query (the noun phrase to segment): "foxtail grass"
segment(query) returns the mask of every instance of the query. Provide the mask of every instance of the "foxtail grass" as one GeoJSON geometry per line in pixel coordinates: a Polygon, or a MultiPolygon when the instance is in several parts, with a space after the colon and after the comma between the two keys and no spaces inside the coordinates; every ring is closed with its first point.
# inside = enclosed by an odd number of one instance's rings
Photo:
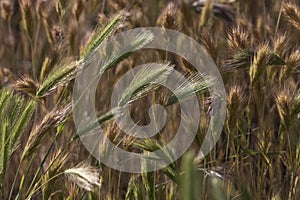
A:
{"type": "Polygon", "coordinates": [[[96,168],[87,163],[82,163],[72,168],[65,170],[64,173],[68,178],[78,186],[88,191],[92,191],[96,187],[101,187],[101,182],[100,171],[96,168]]]}

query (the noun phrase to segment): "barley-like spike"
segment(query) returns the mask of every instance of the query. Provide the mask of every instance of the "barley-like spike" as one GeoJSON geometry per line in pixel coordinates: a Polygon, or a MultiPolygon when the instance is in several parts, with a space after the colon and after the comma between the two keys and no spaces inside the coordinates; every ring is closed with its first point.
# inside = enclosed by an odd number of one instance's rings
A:
{"type": "Polygon", "coordinates": [[[196,73],[189,77],[188,79],[178,83],[178,87],[173,91],[173,93],[169,98],[167,102],[167,106],[171,105],[179,101],[189,98],[189,97],[206,90],[214,84],[214,79],[213,77],[209,77],[206,75],[200,73],[196,73]],[[205,80],[204,78],[205,76],[205,80]]]}
{"type": "Polygon", "coordinates": [[[26,102],[23,98],[17,95],[13,95],[13,91],[8,89],[2,89],[0,92],[0,111],[1,109],[0,118],[0,183],[5,174],[8,160],[15,149],[18,141],[21,135],[28,124],[35,109],[35,102],[33,101],[26,102]]]}
{"type": "Polygon", "coordinates": [[[245,90],[246,86],[234,85],[230,88],[230,89],[229,93],[227,97],[227,124],[231,131],[234,128],[241,116],[243,116],[243,113],[246,106],[247,100],[245,90]]]}
{"type": "Polygon", "coordinates": [[[168,76],[171,72],[173,68],[174,67],[167,64],[159,64],[159,67],[157,63],[153,64],[152,63],[146,65],[143,70],[139,71],[134,77],[130,84],[125,90],[122,95],[118,103],[118,105],[122,107],[123,106],[133,101],[151,91],[152,91],[162,83],[166,81],[168,76]]]}
{"type": "Polygon", "coordinates": [[[10,90],[4,89],[2,89],[0,95],[0,117],[7,117],[5,116],[6,112],[5,111],[7,110],[11,102],[12,96],[13,98],[13,94],[10,90]]]}
{"type": "Polygon", "coordinates": [[[9,156],[9,154],[8,149],[9,151],[8,145],[9,143],[7,142],[8,132],[7,130],[9,125],[9,121],[7,118],[5,119],[0,118],[1,122],[0,135],[0,171],[0,182],[3,180],[5,172],[6,172],[8,158],[9,156]]]}
{"type": "Polygon", "coordinates": [[[253,63],[250,67],[250,80],[253,87],[256,83],[258,79],[265,70],[268,64],[269,58],[269,52],[270,52],[268,44],[263,44],[258,50],[256,55],[255,55],[253,63]]]}
{"type": "Polygon", "coordinates": [[[283,8],[283,13],[288,20],[296,29],[300,30],[300,10],[299,6],[294,3],[287,1],[285,1],[282,8],[283,8]]]}
{"type": "Polygon", "coordinates": [[[39,89],[36,94],[36,96],[41,97],[47,95],[60,86],[69,82],[74,79],[81,66],[82,66],[81,61],[80,61],[75,62],[68,59],[63,61],[58,65],[52,71],[41,85],[39,89]]]}
{"type": "Polygon", "coordinates": [[[277,38],[275,39],[274,44],[274,52],[282,57],[286,56],[287,52],[289,52],[290,48],[289,42],[289,38],[288,38],[286,33],[282,34],[279,34],[277,38]]]}
{"type": "Polygon", "coordinates": [[[96,29],[85,46],[81,56],[82,58],[87,59],[91,53],[95,51],[107,36],[108,36],[114,31],[115,31],[120,22],[123,20],[123,16],[122,15],[118,15],[102,30],[99,28],[96,29]]]}
{"type": "Polygon", "coordinates": [[[24,149],[23,153],[22,158],[23,159],[29,155],[30,155],[35,152],[35,151],[39,146],[41,144],[44,137],[47,132],[51,128],[59,126],[68,116],[69,113],[71,109],[71,104],[67,104],[69,105],[63,106],[60,108],[56,108],[50,112],[46,114],[41,123],[37,124],[32,130],[29,137],[24,149]]]}
{"type": "Polygon", "coordinates": [[[295,121],[299,118],[300,112],[300,90],[299,90],[294,94],[291,110],[291,117],[293,121],[295,121]]]}
{"type": "Polygon", "coordinates": [[[36,105],[37,104],[33,101],[29,101],[23,111],[19,116],[19,117],[10,133],[11,137],[10,146],[11,150],[12,148],[13,150],[14,146],[21,135],[22,131],[24,130],[28,123],[31,118],[32,115],[35,109],[36,105]]]}
{"type": "Polygon", "coordinates": [[[122,60],[138,50],[149,44],[153,39],[154,37],[153,33],[149,31],[142,31],[136,30],[138,31],[133,31],[127,36],[126,41],[121,48],[119,47],[115,47],[118,49],[114,49],[114,53],[105,57],[105,60],[100,68],[99,74],[102,74],[109,69],[114,66],[122,60]],[[123,54],[124,51],[125,53],[127,49],[127,53],[123,54]]]}
{"type": "Polygon", "coordinates": [[[275,100],[279,115],[281,119],[281,122],[286,128],[289,127],[291,120],[291,110],[292,98],[292,94],[289,88],[284,88],[284,90],[282,90],[278,91],[275,95],[275,100]]]}

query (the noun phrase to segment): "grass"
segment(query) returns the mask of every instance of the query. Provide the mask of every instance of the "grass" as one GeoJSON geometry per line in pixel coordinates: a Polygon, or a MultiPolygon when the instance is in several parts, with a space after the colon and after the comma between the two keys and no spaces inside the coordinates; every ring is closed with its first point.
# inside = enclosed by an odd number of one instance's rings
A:
{"type": "MultiPolygon", "coordinates": [[[[156,1],[122,0],[35,1],[29,0],[12,1],[4,0],[0,2],[0,193],[0,199],[167,199],[300,199],[299,177],[300,173],[300,91],[299,87],[300,45],[300,1],[255,0],[177,1],[160,0],[156,1]],[[85,149],[78,136],[94,129],[96,123],[100,123],[106,136],[119,147],[128,151],[146,155],[166,145],[175,135],[180,124],[180,109],[178,101],[187,99],[196,92],[201,106],[201,116],[198,132],[192,145],[182,157],[162,169],[150,173],[132,174],[111,169],[93,158],[85,149]],[[217,65],[222,76],[227,93],[227,116],[220,138],[211,152],[201,160],[196,153],[200,148],[210,121],[211,108],[214,98],[208,95],[207,87],[214,86],[214,78],[197,72],[185,59],[171,53],[157,50],[140,50],[154,39],[153,33],[146,31],[129,35],[124,44],[115,44],[111,46],[105,42],[115,34],[134,28],[154,26],[171,29],[185,33],[201,44],[217,65]],[[93,80],[84,80],[91,84],[101,76],[95,95],[98,121],[88,123],[84,129],[76,130],[70,109],[75,76],[92,65],[97,57],[97,49],[107,47],[102,53],[103,62],[99,64],[93,80]],[[127,107],[134,122],[140,125],[149,125],[151,117],[147,114],[151,104],[162,104],[168,113],[167,122],[163,129],[153,137],[145,139],[137,139],[119,129],[113,117],[113,111],[127,107]],[[113,88],[124,74],[135,66],[146,63],[146,70],[139,72],[120,96],[117,107],[109,109],[113,88]],[[161,86],[173,69],[186,77],[189,82],[180,81],[172,93],[161,86]],[[120,47],[131,50],[124,55],[120,47]],[[161,64],[154,66],[153,62],[161,64]]],[[[171,152],[165,151],[162,157],[169,160],[173,156],[171,152]]],[[[85,90],[76,101],[84,99],[85,90]]],[[[104,143],[99,148],[106,152],[104,143]]],[[[143,162],[141,168],[147,169],[147,165],[143,162]]]]}

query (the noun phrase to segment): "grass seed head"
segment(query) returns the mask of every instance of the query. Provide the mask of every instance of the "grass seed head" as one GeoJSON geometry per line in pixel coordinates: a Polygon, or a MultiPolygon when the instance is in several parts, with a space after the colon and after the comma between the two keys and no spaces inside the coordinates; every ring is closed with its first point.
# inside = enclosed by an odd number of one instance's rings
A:
{"type": "Polygon", "coordinates": [[[285,127],[288,127],[290,123],[291,119],[291,110],[290,110],[292,102],[292,93],[289,88],[285,88],[284,90],[279,90],[275,95],[275,101],[279,115],[281,119],[282,123],[285,127]]]}
{"type": "Polygon", "coordinates": [[[59,126],[67,117],[71,109],[71,103],[67,105],[59,108],[56,108],[50,112],[46,114],[41,123],[36,125],[31,132],[23,152],[22,159],[26,158],[29,155],[33,154],[38,147],[40,146],[45,135],[51,128],[59,126]]]}
{"type": "Polygon", "coordinates": [[[35,18],[33,9],[33,5],[31,1],[32,0],[21,0],[20,3],[20,7],[21,11],[22,19],[23,26],[26,32],[30,39],[33,39],[34,25],[35,18]]]}
{"type": "Polygon", "coordinates": [[[278,34],[278,35],[274,42],[274,52],[281,56],[282,57],[284,57],[286,55],[290,48],[289,42],[289,38],[288,38],[286,33],[282,34],[278,34]]]}
{"type": "Polygon", "coordinates": [[[283,9],[283,13],[284,15],[288,20],[296,29],[300,30],[300,10],[299,6],[294,3],[287,1],[285,1],[282,8],[283,9]]]}
{"type": "Polygon", "coordinates": [[[297,50],[292,51],[290,55],[287,59],[286,62],[288,66],[295,69],[299,67],[300,65],[300,49],[295,49],[297,50]]]}
{"type": "Polygon", "coordinates": [[[76,183],[76,185],[88,191],[92,191],[95,187],[101,187],[101,183],[100,170],[95,167],[94,167],[87,163],[82,163],[77,166],[76,167],[65,170],[65,174],[72,182],[76,183]]]}
{"type": "Polygon", "coordinates": [[[31,97],[35,97],[37,91],[39,87],[39,83],[38,83],[33,80],[28,76],[23,76],[15,82],[12,86],[15,90],[19,91],[26,94],[31,97]]]}
{"type": "Polygon", "coordinates": [[[232,28],[227,37],[227,41],[229,48],[237,50],[244,50],[249,49],[251,44],[250,43],[250,33],[245,29],[240,26],[238,26],[233,28],[232,28]]]}
{"type": "Polygon", "coordinates": [[[265,70],[267,66],[269,59],[269,53],[270,49],[268,44],[264,44],[260,46],[254,58],[253,64],[250,67],[250,80],[253,87],[257,82],[259,78],[265,70]]]}
{"type": "Polygon", "coordinates": [[[162,12],[159,17],[157,22],[161,27],[169,29],[177,29],[177,24],[176,20],[178,12],[178,10],[177,6],[174,2],[170,2],[162,12]]]}

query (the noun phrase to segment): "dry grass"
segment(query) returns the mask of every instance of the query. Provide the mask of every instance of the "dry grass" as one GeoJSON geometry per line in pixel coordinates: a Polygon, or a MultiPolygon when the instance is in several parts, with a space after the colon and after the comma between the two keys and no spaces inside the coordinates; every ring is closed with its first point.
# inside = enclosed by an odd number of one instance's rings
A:
{"type": "MultiPolygon", "coordinates": [[[[300,199],[299,177],[300,173],[300,91],[299,87],[300,57],[300,5],[294,0],[209,0],[205,1],[181,0],[170,1],[166,0],[151,1],[129,0],[89,0],[68,1],[2,0],[0,4],[0,146],[0,199],[184,199],[300,199]],[[154,36],[148,32],[130,37],[124,46],[133,48],[132,52],[120,57],[109,54],[98,75],[102,77],[97,89],[95,106],[98,112],[98,122],[103,124],[105,134],[116,144],[129,151],[143,153],[158,149],[174,137],[180,122],[179,115],[178,99],[158,85],[163,82],[173,67],[184,75],[192,82],[192,86],[182,83],[175,92],[182,99],[189,97],[192,91],[198,92],[199,100],[206,102],[195,142],[184,156],[163,169],[151,173],[133,174],[119,172],[104,165],[90,156],[79,140],[70,112],[73,84],[76,73],[88,65],[100,44],[107,38],[116,33],[133,28],[157,26],[183,32],[202,44],[219,68],[227,91],[227,118],[220,138],[214,149],[202,160],[192,153],[199,149],[210,119],[210,105],[213,97],[208,97],[202,74],[196,73],[192,66],[182,58],[162,51],[137,51],[152,40],[154,36]],[[137,140],[118,129],[109,108],[113,87],[122,75],[136,65],[151,62],[168,63],[155,70],[151,65],[128,87],[118,105],[129,106],[133,120],[141,125],[149,124],[148,107],[153,103],[163,103],[168,113],[167,124],[161,132],[151,139],[137,140]]],[[[169,151],[164,157],[170,158],[169,151]]],[[[104,143],[101,148],[106,151],[104,143]]]]}

